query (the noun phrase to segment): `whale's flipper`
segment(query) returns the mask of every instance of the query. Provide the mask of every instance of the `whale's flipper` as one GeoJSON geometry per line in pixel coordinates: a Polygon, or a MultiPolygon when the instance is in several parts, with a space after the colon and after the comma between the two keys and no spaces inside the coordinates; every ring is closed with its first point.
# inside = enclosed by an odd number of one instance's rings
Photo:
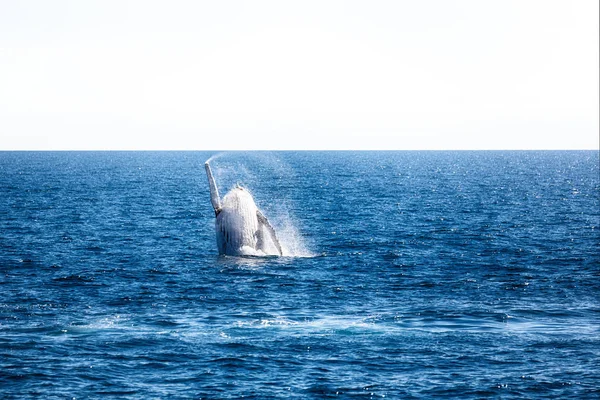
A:
{"type": "Polygon", "coordinates": [[[207,175],[209,183],[210,192],[211,198],[211,202],[215,211],[215,214],[218,215],[222,208],[220,199],[217,186],[211,171],[208,161],[205,164],[205,168],[207,175]]]}
{"type": "Polygon", "coordinates": [[[281,246],[274,229],[271,225],[267,219],[260,211],[261,210],[257,210],[257,216],[259,224],[259,227],[265,227],[266,229],[269,233],[271,237],[272,241],[276,247],[278,251],[280,256],[282,256],[283,255],[281,246]]]}

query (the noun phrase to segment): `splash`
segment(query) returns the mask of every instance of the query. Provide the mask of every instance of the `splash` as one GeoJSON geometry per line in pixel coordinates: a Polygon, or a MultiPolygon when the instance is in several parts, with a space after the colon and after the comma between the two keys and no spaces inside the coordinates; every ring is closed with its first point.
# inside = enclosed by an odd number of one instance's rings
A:
{"type": "Polygon", "coordinates": [[[205,163],[211,163],[211,162],[220,158],[227,153],[225,152],[220,152],[210,157],[205,163]]]}
{"type": "Polygon", "coordinates": [[[283,252],[283,257],[295,257],[308,258],[317,256],[312,252],[310,251],[305,240],[302,236],[297,226],[297,224],[289,214],[289,213],[285,207],[284,209],[275,215],[276,228],[283,252]]]}

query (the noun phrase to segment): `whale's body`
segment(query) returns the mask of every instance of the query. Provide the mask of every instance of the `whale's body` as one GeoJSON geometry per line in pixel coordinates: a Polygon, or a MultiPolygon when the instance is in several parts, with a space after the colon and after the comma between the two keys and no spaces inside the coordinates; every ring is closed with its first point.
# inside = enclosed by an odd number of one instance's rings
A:
{"type": "Polygon", "coordinates": [[[249,191],[239,186],[235,187],[225,195],[222,203],[208,161],[205,165],[211,194],[211,200],[216,216],[215,226],[217,246],[219,254],[236,256],[249,255],[263,256],[268,255],[282,255],[282,250],[274,229],[257,207],[252,196],[249,191]]]}

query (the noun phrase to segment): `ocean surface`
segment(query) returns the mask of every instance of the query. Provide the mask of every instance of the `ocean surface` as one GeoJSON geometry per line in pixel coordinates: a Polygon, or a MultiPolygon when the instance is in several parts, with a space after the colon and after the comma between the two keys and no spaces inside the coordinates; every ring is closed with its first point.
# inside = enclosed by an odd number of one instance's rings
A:
{"type": "Polygon", "coordinates": [[[125,398],[316,398],[529,398],[600,398],[600,164],[598,151],[466,152],[0,152],[0,399],[125,398]],[[214,218],[203,162],[213,155],[212,166],[222,196],[237,183],[248,188],[277,231],[285,251],[284,257],[219,257],[215,241],[214,218]]]}

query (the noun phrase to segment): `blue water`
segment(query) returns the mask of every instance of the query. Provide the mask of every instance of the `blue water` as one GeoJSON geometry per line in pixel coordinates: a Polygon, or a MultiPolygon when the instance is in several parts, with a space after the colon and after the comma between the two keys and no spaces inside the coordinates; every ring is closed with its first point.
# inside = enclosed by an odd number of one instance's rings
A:
{"type": "Polygon", "coordinates": [[[246,186],[277,230],[288,256],[264,258],[219,257],[215,243],[214,220],[203,163],[215,153],[191,152],[0,152],[0,396],[4,398],[320,398],[598,398],[600,394],[600,190],[599,157],[597,151],[561,152],[277,152],[223,153],[212,164],[222,195],[237,182],[246,186]]]}

